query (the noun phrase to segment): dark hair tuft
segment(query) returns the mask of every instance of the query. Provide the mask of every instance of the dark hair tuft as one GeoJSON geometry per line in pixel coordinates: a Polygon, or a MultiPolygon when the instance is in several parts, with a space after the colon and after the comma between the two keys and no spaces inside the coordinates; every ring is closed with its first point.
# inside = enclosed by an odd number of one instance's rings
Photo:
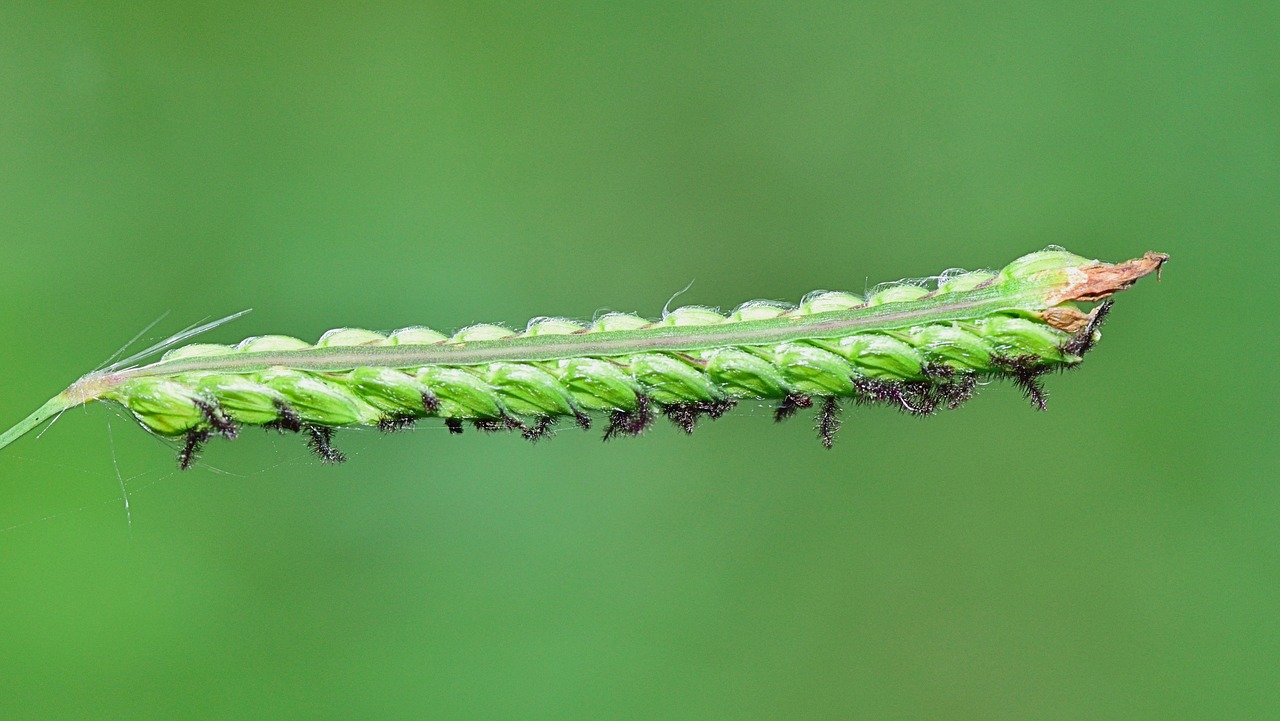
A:
{"type": "Polygon", "coordinates": [[[603,440],[608,441],[620,435],[639,436],[652,425],[654,418],[654,412],[652,408],[650,399],[644,394],[636,393],[637,405],[635,409],[629,410],[616,409],[610,413],[608,425],[605,430],[603,440]]]}
{"type": "Polygon", "coordinates": [[[194,404],[199,409],[206,420],[216,433],[229,440],[236,440],[239,430],[239,424],[226,415],[222,408],[214,402],[206,402],[202,400],[195,400],[194,404]]]}
{"type": "Polygon", "coordinates": [[[179,470],[188,470],[198,458],[205,443],[210,439],[211,434],[208,430],[200,429],[193,429],[186,432],[183,446],[178,455],[179,470]]]}
{"type": "Polygon", "coordinates": [[[393,433],[412,429],[415,427],[417,419],[413,416],[407,415],[400,415],[396,416],[385,416],[379,420],[377,426],[380,431],[386,433],[393,433]]]}
{"type": "Polygon", "coordinates": [[[823,447],[827,449],[832,448],[835,435],[841,426],[840,415],[840,408],[835,396],[825,396],[819,413],[817,428],[823,447]]]}
{"type": "Polygon", "coordinates": [[[1114,304],[1114,300],[1108,299],[1099,306],[1093,313],[1087,325],[1073,336],[1062,348],[1064,353],[1081,357],[1093,348],[1096,343],[1094,335],[1106,320],[1114,304]]]}
{"type": "Polygon", "coordinates": [[[687,434],[692,434],[700,417],[704,415],[714,420],[719,418],[735,406],[737,402],[734,398],[714,401],[696,401],[665,404],[662,408],[663,412],[671,422],[687,434]]]}
{"type": "Polygon", "coordinates": [[[808,408],[812,407],[813,401],[811,397],[807,395],[799,393],[792,392],[787,394],[775,410],[774,417],[775,422],[780,422],[794,416],[799,409],[808,408]]]}
{"type": "Polygon", "coordinates": [[[286,403],[282,401],[276,401],[275,404],[278,414],[278,418],[263,425],[264,428],[277,430],[282,433],[287,432],[292,432],[296,433],[302,431],[303,425],[300,417],[294,409],[286,403]]]}
{"type": "Polygon", "coordinates": [[[345,462],[346,458],[344,454],[331,444],[334,433],[332,427],[311,424],[305,424],[303,428],[308,436],[307,442],[309,447],[320,459],[323,463],[336,464],[345,462]]]}
{"type": "Polygon", "coordinates": [[[550,437],[554,435],[554,427],[558,420],[553,416],[541,416],[531,425],[526,425],[522,432],[523,438],[533,443],[535,443],[541,439],[550,437]]]}

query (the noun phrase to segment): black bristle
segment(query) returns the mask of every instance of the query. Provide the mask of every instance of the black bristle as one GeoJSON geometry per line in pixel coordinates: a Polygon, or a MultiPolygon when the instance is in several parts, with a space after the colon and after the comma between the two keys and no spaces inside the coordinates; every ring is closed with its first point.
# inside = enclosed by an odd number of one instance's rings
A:
{"type": "Polygon", "coordinates": [[[840,415],[840,409],[835,396],[825,396],[819,413],[817,428],[823,447],[827,449],[832,448],[835,435],[841,426],[840,415]]]}
{"type": "Polygon", "coordinates": [[[1046,371],[1020,373],[1014,377],[1015,384],[1022,388],[1026,396],[1032,403],[1035,408],[1042,411],[1047,409],[1047,399],[1048,395],[1038,377],[1046,371]]]}
{"type": "Polygon", "coordinates": [[[775,410],[774,417],[775,422],[780,422],[794,416],[801,409],[812,407],[813,402],[810,396],[798,393],[788,393],[779,405],[775,410]]]}
{"type": "Polygon", "coordinates": [[[296,433],[302,431],[303,425],[300,417],[294,409],[286,403],[278,400],[275,404],[278,414],[277,419],[263,424],[263,428],[276,430],[282,433],[287,432],[291,432],[296,433]]]}
{"type": "Polygon", "coordinates": [[[912,415],[921,416],[928,416],[935,413],[940,400],[936,393],[937,383],[926,380],[924,381],[909,381],[900,383],[898,387],[897,400],[902,411],[912,415]]]}
{"type": "Polygon", "coordinates": [[[603,440],[608,441],[620,435],[639,436],[652,425],[654,414],[649,398],[643,394],[637,393],[637,407],[630,411],[618,409],[611,412],[609,418],[609,423],[604,432],[603,440]]]}
{"type": "Polygon", "coordinates": [[[941,400],[947,408],[953,410],[961,406],[975,395],[977,384],[977,378],[972,374],[965,374],[949,382],[940,384],[935,388],[941,400]]]}
{"type": "Polygon", "coordinates": [[[380,431],[386,433],[393,433],[413,429],[416,424],[416,417],[407,415],[400,415],[398,416],[387,416],[380,419],[377,426],[380,431]]]}
{"type": "Polygon", "coordinates": [[[688,434],[692,434],[700,417],[704,415],[714,420],[722,416],[736,405],[736,401],[732,399],[711,401],[697,401],[666,404],[662,407],[663,412],[671,422],[688,434]]]}
{"type": "Polygon", "coordinates": [[[932,416],[942,405],[951,410],[957,408],[974,395],[977,379],[971,374],[960,374],[948,366],[926,365],[924,369],[927,379],[917,381],[888,381],[855,376],[851,378],[856,392],[856,402],[865,405],[885,404],[895,407],[902,412],[918,416],[932,416]]]}
{"type": "Polygon", "coordinates": [[[307,442],[309,447],[320,459],[324,463],[336,464],[345,462],[346,458],[344,454],[331,444],[334,432],[331,427],[311,424],[307,424],[303,427],[308,437],[307,442]]]}
{"type": "Polygon", "coordinates": [[[556,418],[552,416],[541,416],[533,425],[525,427],[521,435],[527,440],[534,443],[544,438],[554,435],[553,428],[557,422],[556,418]]]}
{"type": "Polygon", "coordinates": [[[662,409],[664,414],[671,422],[687,434],[692,434],[695,429],[699,414],[695,403],[674,403],[665,405],[662,409]]]}
{"type": "Polygon", "coordinates": [[[852,377],[852,381],[856,392],[856,402],[866,405],[887,404],[895,407],[901,411],[915,415],[929,415],[936,405],[931,396],[932,383],[925,381],[904,382],[900,381],[890,381],[861,377],[852,377]]]}
{"type": "Polygon", "coordinates": [[[183,448],[179,451],[178,460],[180,470],[188,470],[198,458],[204,445],[210,438],[212,434],[207,430],[199,429],[188,430],[185,436],[183,448]]]}
{"type": "Polygon", "coordinates": [[[215,432],[229,440],[234,440],[238,437],[239,426],[235,421],[228,417],[216,402],[207,402],[198,399],[194,403],[215,432]]]}
{"type": "Polygon", "coordinates": [[[929,363],[927,362],[922,364],[921,369],[923,374],[931,379],[940,380],[947,380],[953,378],[957,373],[956,369],[949,365],[942,363],[929,363]]]}
{"type": "Polygon", "coordinates": [[[445,419],[445,423],[448,430],[451,435],[461,435],[463,432],[463,426],[462,419],[451,417],[445,419]]]}
{"type": "Polygon", "coordinates": [[[575,424],[585,431],[590,430],[592,423],[592,417],[581,411],[575,411],[575,424]]]}
{"type": "Polygon", "coordinates": [[[704,406],[704,413],[713,420],[716,420],[737,406],[738,401],[735,399],[724,399],[710,402],[704,406]]]}
{"type": "Polygon", "coordinates": [[[477,430],[489,432],[525,430],[525,425],[519,419],[512,416],[505,415],[495,419],[473,419],[472,424],[477,430]]]}
{"type": "Polygon", "coordinates": [[[428,414],[435,414],[439,412],[440,408],[440,403],[438,399],[429,392],[424,391],[421,396],[423,407],[428,414]]]}
{"type": "Polygon", "coordinates": [[[1039,378],[1050,371],[1052,367],[1038,363],[1037,357],[1032,355],[1014,357],[1000,356],[992,356],[993,364],[1000,369],[1000,374],[1009,377],[1015,385],[1022,389],[1026,397],[1030,399],[1033,406],[1039,410],[1047,410],[1047,394],[1040,382],[1039,378]]]}
{"type": "Polygon", "coordinates": [[[1099,306],[1093,313],[1086,327],[1079,331],[1063,347],[1064,353],[1075,356],[1082,357],[1093,348],[1096,342],[1094,334],[1103,324],[1107,318],[1114,303],[1110,298],[1099,306]]]}

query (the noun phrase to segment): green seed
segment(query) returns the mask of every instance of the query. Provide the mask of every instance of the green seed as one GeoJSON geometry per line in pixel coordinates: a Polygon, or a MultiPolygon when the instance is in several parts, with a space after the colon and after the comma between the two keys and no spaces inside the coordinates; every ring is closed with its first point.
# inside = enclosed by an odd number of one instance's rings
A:
{"type": "Polygon", "coordinates": [[[919,416],[960,404],[974,393],[978,376],[1006,377],[1024,388],[1038,405],[1044,401],[1036,378],[1051,369],[1076,364],[1099,337],[1098,328],[1111,300],[1085,313],[1076,303],[1101,301],[1161,267],[1168,257],[1157,253],[1116,265],[1090,261],[1057,248],[1022,256],[999,271],[947,272],[933,284],[903,282],[878,288],[867,299],[845,292],[814,292],[795,307],[764,301],[747,302],[727,314],[700,306],[677,308],[656,321],[625,313],[608,313],[588,325],[560,318],[535,318],[522,333],[494,324],[471,325],[449,336],[418,325],[386,334],[360,328],[331,329],[314,344],[285,335],[258,336],[233,346],[199,343],[173,348],[150,365],[114,367],[85,376],[0,437],[0,449],[65,409],[100,399],[119,403],[156,435],[187,438],[180,459],[184,468],[211,434],[233,439],[238,423],[306,432],[326,462],[343,458],[329,443],[334,426],[403,427],[418,418],[439,417],[456,433],[466,420],[485,430],[519,429],[532,441],[546,435],[557,417],[572,417],[585,426],[591,413],[609,414],[605,438],[644,431],[657,409],[689,433],[700,416],[718,417],[738,399],[775,399],[779,420],[821,398],[819,426],[826,446],[839,423],[837,398],[887,404],[919,416]]]}

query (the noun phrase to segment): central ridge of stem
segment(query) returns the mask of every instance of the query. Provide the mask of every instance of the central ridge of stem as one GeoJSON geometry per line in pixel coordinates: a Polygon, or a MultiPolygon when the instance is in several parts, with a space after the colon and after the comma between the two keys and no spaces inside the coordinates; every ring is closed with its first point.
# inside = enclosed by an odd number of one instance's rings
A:
{"type": "Polygon", "coordinates": [[[475,365],[501,361],[532,362],[583,356],[608,357],[643,352],[693,351],[730,346],[759,345],[809,339],[839,338],[857,333],[978,317],[1003,310],[1033,311],[1043,309],[1044,286],[1023,282],[882,305],[819,313],[806,316],[692,326],[661,326],[632,330],[518,337],[483,341],[451,342],[423,345],[321,347],[286,351],[243,352],[175,359],[111,373],[111,386],[132,378],[162,376],[193,372],[248,372],[278,366],[311,371],[338,371],[361,367],[411,368],[433,365],[475,365]]]}

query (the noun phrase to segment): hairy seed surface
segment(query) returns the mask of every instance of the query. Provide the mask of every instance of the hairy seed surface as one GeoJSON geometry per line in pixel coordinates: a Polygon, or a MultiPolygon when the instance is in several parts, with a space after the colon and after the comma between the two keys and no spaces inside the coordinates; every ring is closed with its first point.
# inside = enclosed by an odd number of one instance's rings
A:
{"type": "MultiPolygon", "coordinates": [[[[586,325],[563,319],[536,319],[522,333],[493,325],[476,325],[449,335],[418,326],[386,334],[352,327],[328,331],[315,344],[287,336],[254,336],[234,346],[200,343],[177,346],[149,365],[114,366],[85,376],[0,437],[0,449],[65,409],[100,399],[120,404],[152,433],[182,440],[177,462],[187,469],[214,436],[234,441],[243,425],[301,434],[323,463],[342,463],[346,457],[333,443],[335,428],[373,425],[387,433],[412,428],[419,419],[441,418],[451,434],[462,434],[465,424],[485,432],[515,431],[532,443],[553,435],[557,419],[568,416],[581,428],[590,429],[592,413],[607,417],[603,439],[641,435],[660,413],[689,435],[703,418],[718,419],[742,399],[775,401],[775,420],[786,420],[802,409],[817,408],[816,428],[822,444],[830,449],[841,421],[841,401],[888,406],[919,417],[958,407],[974,395],[980,378],[1005,378],[1021,388],[1035,408],[1045,409],[1046,395],[1039,379],[1050,371],[1074,367],[1097,342],[1114,294],[1162,267],[1168,256],[1153,252],[1119,265],[1092,261],[1055,248],[1022,257],[1000,270],[943,275],[930,284],[900,283],[880,287],[864,298],[845,292],[813,292],[795,306],[751,301],[726,314],[706,307],[681,307],[656,320],[615,312],[586,325]],[[1087,312],[1077,304],[1104,301],[1087,312]]],[[[206,326],[178,336],[183,342],[206,326]]]]}

